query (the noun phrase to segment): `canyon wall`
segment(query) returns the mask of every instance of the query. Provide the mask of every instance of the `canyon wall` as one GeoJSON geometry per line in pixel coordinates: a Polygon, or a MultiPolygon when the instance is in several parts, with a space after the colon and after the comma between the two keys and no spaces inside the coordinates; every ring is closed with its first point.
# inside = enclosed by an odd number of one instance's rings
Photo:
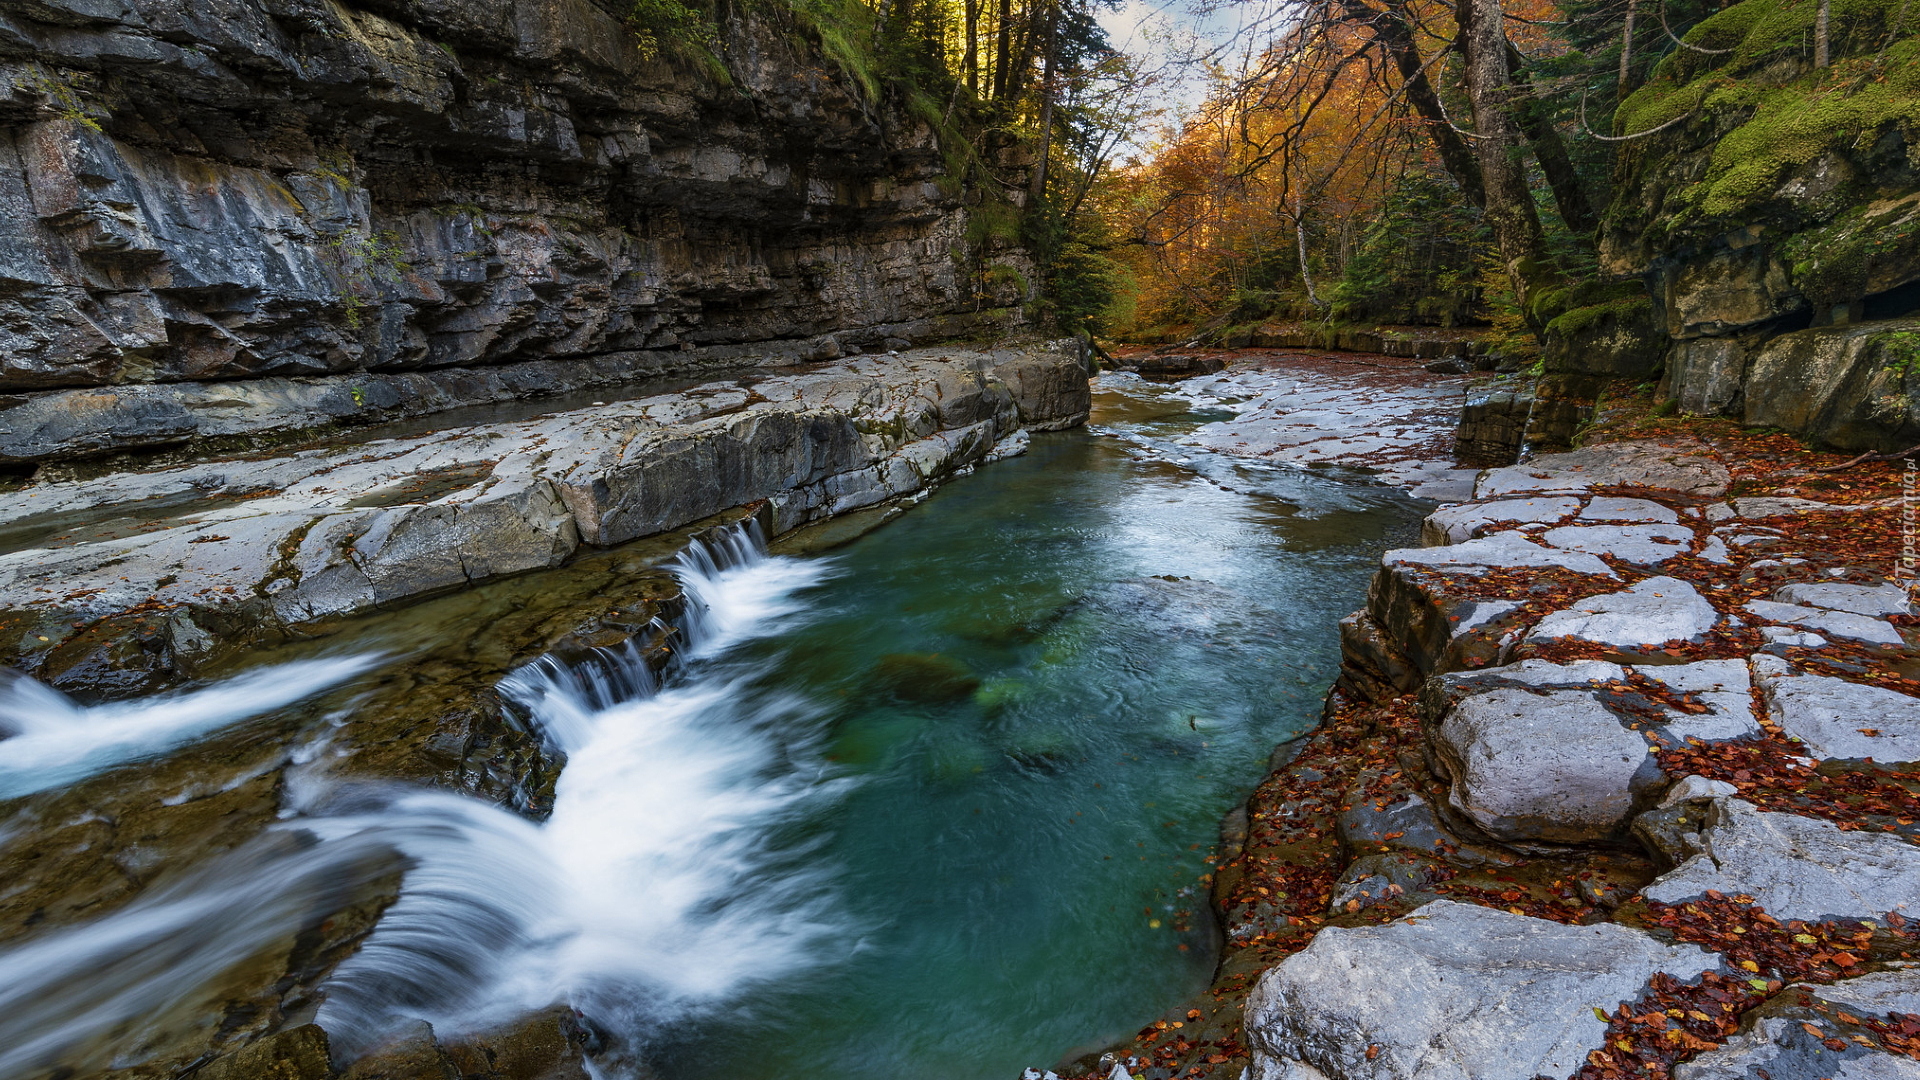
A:
{"type": "Polygon", "coordinates": [[[708,61],[648,48],[616,0],[8,0],[0,5],[0,465],[20,469],[48,460],[323,422],[354,422],[673,373],[834,357],[1017,322],[1026,265],[1020,252],[969,229],[968,194],[949,178],[940,143],[928,125],[864,97],[797,24],[763,13],[727,15],[708,61]]]}

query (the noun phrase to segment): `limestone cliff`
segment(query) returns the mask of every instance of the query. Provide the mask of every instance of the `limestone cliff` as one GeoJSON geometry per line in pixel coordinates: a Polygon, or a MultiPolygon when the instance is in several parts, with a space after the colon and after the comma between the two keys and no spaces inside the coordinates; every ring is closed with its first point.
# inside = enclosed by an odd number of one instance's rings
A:
{"type": "Polygon", "coordinates": [[[1647,281],[1655,325],[1669,341],[1663,392],[1688,411],[1737,416],[1752,424],[1776,426],[1846,449],[1894,449],[1920,442],[1920,387],[1911,383],[1920,349],[1920,42],[1912,38],[1901,3],[1845,0],[1832,4],[1832,64],[1816,68],[1811,54],[1816,5],[1744,0],[1700,23],[1620,112],[1621,131],[1654,133],[1623,145],[1616,180],[1619,187],[1601,236],[1603,269],[1647,281]]]}
{"type": "Polygon", "coordinates": [[[716,366],[823,358],[1017,319],[1018,287],[988,285],[959,187],[945,179],[941,145],[927,125],[867,98],[783,15],[734,9],[721,25],[711,64],[649,54],[616,0],[6,0],[0,4],[0,394],[0,466],[315,422],[359,420],[716,366]]]}

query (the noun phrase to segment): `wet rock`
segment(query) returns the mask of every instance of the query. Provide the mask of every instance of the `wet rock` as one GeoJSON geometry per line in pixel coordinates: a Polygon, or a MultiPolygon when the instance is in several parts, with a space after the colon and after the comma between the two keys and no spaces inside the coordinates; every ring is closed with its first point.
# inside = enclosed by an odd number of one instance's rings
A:
{"type": "Polygon", "coordinates": [[[1488,834],[1502,840],[1575,843],[1605,840],[1621,834],[1632,815],[1637,795],[1659,779],[1647,741],[1629,729],[1589,691],[1499,688],[1461,698],[1429,731],[1436,770],[1448,781],[1448,805],[1488,834]]]}
{"type": "Polygon", "coordinates": [[[1666,946],[1642,932],[1611,924],[1573,927],[1442,899],[1382,927],[1322,929],[1309,946],[1263,974],[1247,1002],[1244,1026],[1255,1057],[1248,1073],[1252,1080],[1321,1077],[1331,1080],[1468,1080],[1570,1076],[1580,1068],[1589,1052],[1603,1045],[1606,1026],[1594,1013],[1638,998],[1654,973],[1666,972],[1684,980],[1720,966],[1716,956],[1690,945],[1666,946]]]}
{"type": "Polygon", "coordinates": [[[1869,759],[1882,764],[1920,761],[1920,700],[1886,688],[1800,672],[1784,659],[1765,655],[1752,658],[1752,668],[1772,719],[1787,734],[1804,744],[1809,755],[1816,758],[1869,759]]]}
{"type": "Polygon", "coordinates": [[[1124,366],[1139,373],[1144,378],[1159,380],[1175,380],[1216,373],[1225,369],[1225,362],[1216,355],[1179,353],[1169,354],[1150,353],[1141,356],[1130,358],[1124,366]]]}
{"type": "Polygon", "coordinates": [[[1709,888],[1729,895],[1746,894],[1776,918],[1814,921],[1837,918],[1878,919],[1920,895],[1920,848],[1895,835],[1842,830],[1836,823],[1789,814],[1763,812],[1744,800],[1722,797],[1711,802],[1697,835],[1697,847],[1673,870],[1661,876],[1641,892],[1648,899],[1671,904],[1701,897],[1709,888]]]}
{"type": "Polygon", "coordinates": [[[1494,390],[1470,395],[1461,409],[1456,429],[1455,457],[1464,464],[1505,465],[1517,460],[1523,444],[1526,424],[1534,399],[1528,391],[1494,390]]]}
{"type": "Polygon", "coordinates": [[[1534,458],[1524,464],[1489,470],[1477,482],[1474,495],[1479,499],[1504,498],[1519,495],[1578,493],[1605,486],[1629,486],[1701,496],[1724,495],[1730,478],[1726,467],[1703,452],[1657,442],[1622,442],[1534,458]]]}
{"type": "Polygon", "coordinates": [[[236,1051],[215,1059],[193,1074],[204,1080],[330,1080],[335,1075],[329,1059],[328,1037],[317,1025],[306,1024],[258,1040],[236,1051]]]}
{"type": "MultiPolygon", "coordinates": [[[[442,1042],[445,1056],[453,1064],[462,1080],[587,1080],[591,1076],[585,1064],[586,1053],[598,1043],[595,1035],[569,1008],[549,1009],[517,1023],[477,1035],[442,1042]]],[[[645,1080],[653,1075],[643,1065],[622,1061],[626,1074],[645,1080]]]]}
{"type": "Polygon", "coordinates": [[[1715,609],[1687,582],[1671,577],[1648,578],[1623,591],[1586,597],[1566,610],[1554,612],[1541,619],[1527,636],[1529,644],[1569,640],[1604,645],[1625,656],[1647,656],[1666,643],[1676,641],[1699,641],[1722,621],[1715,609]]]}

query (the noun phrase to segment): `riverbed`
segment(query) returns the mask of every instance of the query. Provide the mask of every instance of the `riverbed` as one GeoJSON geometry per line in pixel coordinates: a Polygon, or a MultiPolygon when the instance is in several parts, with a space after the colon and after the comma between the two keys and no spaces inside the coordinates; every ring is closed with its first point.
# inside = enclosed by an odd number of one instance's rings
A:
{"type": "MultiPolygon", "coordinates": [[[[604,1047],[603,1072],[649,1070],[669,1079],[802,1077],[1000,1080],[1095,1049],[1162,1015],[1206,986],[1218,947],[1205,900],[1222,818],[1265,774],[1270,748],[1312,726],[1338,662],[1337,620],[1359,606],[1381,550],[1413,543],[1429,504],[1360,471],[1218,453],[1195,434],[1241,415],[1230,384],[1213,381],[1203,394],[1109,376],[1099,385],[1090,429],[1036,435],[1026,454],[953,480],[884,526],[826,552],[765,555],[745,530],[674,569],[696,601],[687,659],[658,687],[618,650],[524,665],[502,686],[548,743],[568,755],[545,820],[535,823],[467,796],[396,789],[345,806],[326,789],[325,716],[313,703],[191,726],[174,740],[285,741],[316,764],[280,800],[280,829],[311,828],[317,848],[254,853],[201,885],[235,889],[335,858],[342,869],[367,861],[355,844],[411,836],[401,898],[330,985],[317,1015],[341,1047],[373,1046],[419,1015],[444,1032],[557,1001],[573,1004],[604,1047]],[[464,928],[472,948],[419,949],[417,939],[464,928]]],[[[432,683],[413,668],[445,664],[418,636],[465,634],[509,582],[359,623],[324,644],[335,707],[367,684],[432,683]]],[[[1,974],[40,944],[97,945],[134,904],[103,918],[24,938],[0,958],[1,974]]],[[[70,1013],[112,1004],[75,986],[103,975],[74,966],[41,986],[70,1013]]],[[[41,1076],[58,1051],[0,1074],[41,1076]]],[[[193,933],[218,953],[223,928],[203,924],[193,933]]],[[[136,759],[175,752],[165,740],[128,752],[136,759]]],[[[541,606],[521,590],[514,611],[541,606]]]]}

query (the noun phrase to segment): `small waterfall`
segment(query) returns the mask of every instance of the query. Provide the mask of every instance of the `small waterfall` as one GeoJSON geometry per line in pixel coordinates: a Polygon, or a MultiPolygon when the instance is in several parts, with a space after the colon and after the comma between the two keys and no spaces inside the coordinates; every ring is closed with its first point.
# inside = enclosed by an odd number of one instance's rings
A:
{"type": "MultiPolygon", "coordinates": [[[[63,1065],[82,1071],[102,1067],[101,1055],[205,1012],[233,969],[276,950],[353,897],[404,870],[400,892],[367,940],[327,981],[318,1018],[342,1058],[370,1048],[410,1020],[428,1020],[443,1036],[485,1028],[528,1010],[568,1002],[610,1037],[597,1071],[619,1076],[648,1027],[821,960],[823,944],[845,934],[823,872],[806,866],[806,846],[780,840],[782,829],[838,790],[809,738],[814,712],[804,700],[763,686],[768,662],[728,650],[800,611],[797,593],[826,576],[826,564],[767,557],[756,533],[744,527],[688,550],[673,567],[688,595],[684,660],[661,684],[637,649],[602,650],[579,665],[544,658],[512,674],[500,687],[567,757],[550,819],[540,825],[469,797],[392,786],[345,788],[251,842],[92,922],[61,928],[0,951],[0,1079],[63,1065]]],[[[48,690],[13,687],[45,715],[48,690]]],[[[282,668],[275,699],[295,697],[282,668]]]]}
{"type": "Polygon", "coordinates": [[[373,667],[378,656],[360,656],[291,662],[246,673],[204,689],[87,707],[26,676],[0,670],[0,801],[72,783],[84,777],[127,762],[152,757],[241,720],[274,711],[336,685],[373,667]]]}

